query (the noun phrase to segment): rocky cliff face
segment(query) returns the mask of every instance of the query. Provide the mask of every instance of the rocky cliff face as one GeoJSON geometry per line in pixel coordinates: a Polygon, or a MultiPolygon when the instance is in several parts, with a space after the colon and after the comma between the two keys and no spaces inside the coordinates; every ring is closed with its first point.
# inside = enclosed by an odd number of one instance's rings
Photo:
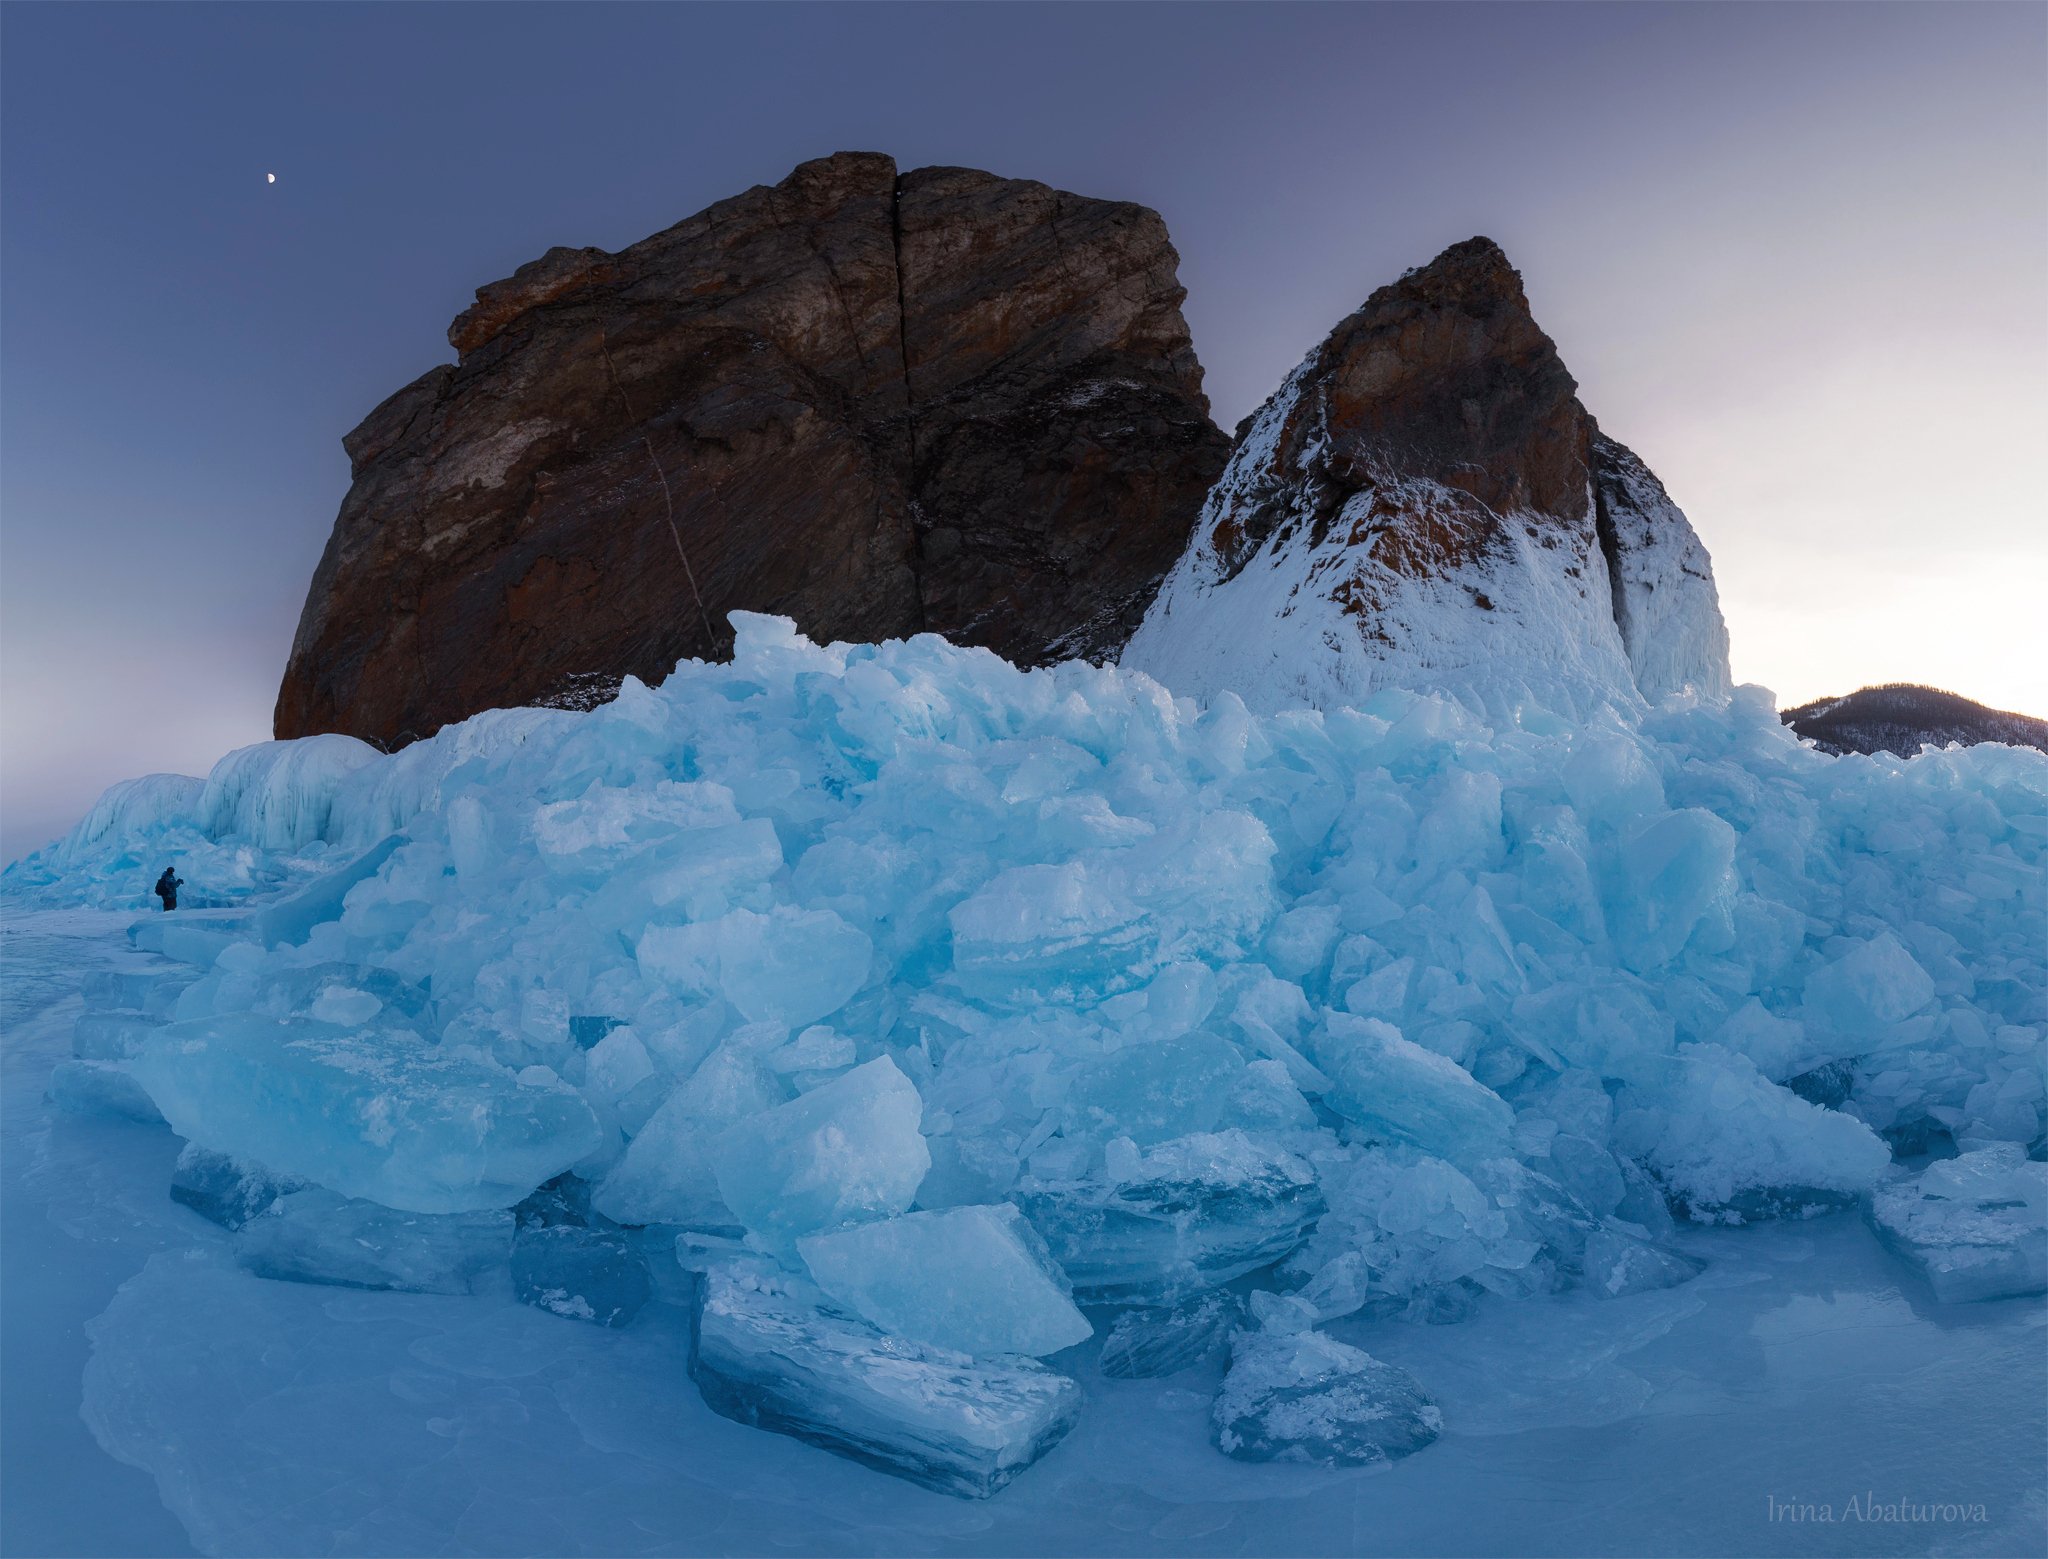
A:
{"type": "Polygon", "coordinates": [[[1207,697],[1229,688],[1257,708],[1354,703],[1387,685],[1501,696],[1531,694],[1556,707],[1660,696],[1687,684],[1715,696],[1728,692],[1726,642],[1705,550],[1656,480],[1626,448],[1599,435],[1553,345],[1534,322],[1519,278],[1496,245],[1482,237],[1460,244],[1378,292],[1334,330],[1247,424],[1189,545],[1122,657],[1179,692],[1207,697]]]}
{"type": "Polygon", "coordinates": [[[681,658],[726,652],[725,613],[736,608],[787,614],[813,637],[871,640],[933,629],[1025,662],[1116,653],[1181,549],[1229,443],[1210,423],[1165,228],[1155,212],[956,168],[899,174],[886,156],[843,154],[808,164],[618,253],[560,248],[480,292],[449,330],[460,361],[434,369],[378,407],[346,440],[354,480],[312,584],[276,708],[279,738],[338,730],[394,747],[489,706],[602,698],[627,673],[658,681],[681,658]]]}
{"type": "Polygon", "coordinates": [[[1707,550],[1657,478],[1632,450],[1597,432],[1592,442],[1596,515],[1612,588],[1613,613],[1638,690],[1653,701],[1688,686],[1709,697],[1727,697],[1732,690],[1728,639],[1707,550]]]}

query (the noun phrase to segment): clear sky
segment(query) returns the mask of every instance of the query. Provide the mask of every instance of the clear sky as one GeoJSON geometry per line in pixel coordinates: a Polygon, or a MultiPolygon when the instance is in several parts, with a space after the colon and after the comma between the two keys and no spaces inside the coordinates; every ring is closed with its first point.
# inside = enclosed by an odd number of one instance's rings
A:
{"type": "Polygon", "coordinates": [[[450,354],[443,331],[474,289],[556,244],[621,246],[810,157],[849,147],[981,168],[1160,209],[1180,250],[1189,316],[1219,422],[1230,427],[1371,289],[1474,232],[1504,244],[1594,414],[1660,473],[1713,552],[1740,680],[1762,681],[1789,703],[1879,680],[1926,680],[1992,703],[2048,715],[2048,539],[2042,480],[2048,377],[2048,7],[1843,5],[950,6],[7,5],[0,12],[0,851],[9,859],[69,826],[108,782],[151,769],[201,773],[226,748],[262,738],[306,585],[348,481],[339,437],[382,397],[450,354]]]}

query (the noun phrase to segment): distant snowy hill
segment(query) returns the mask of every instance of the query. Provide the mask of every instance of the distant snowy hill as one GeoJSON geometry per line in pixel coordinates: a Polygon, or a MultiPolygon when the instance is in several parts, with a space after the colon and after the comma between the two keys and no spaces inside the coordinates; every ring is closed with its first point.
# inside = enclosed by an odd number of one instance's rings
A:
{"type": "Polygon", "coordinates": [[[1820,699],[1780,713],[1782,720],[1801,736],[1811,740],[1823,750],[1835,754],[1889,752],[1910,757],[1923,747],[1994,742],[2048,751],[2048,720],[1991,708],[1955,694],[1922,685],[1898,683],[1869,686],[1847,696],[1820,699]]]}
{"type": "Polygon", "coordinates": [[[1603,701],[1631,705],[1688,687],[1715,699],[1729,694],[1727,639],[1706,550],[1655,477],[1632,452],[1598,432],[1553,344],[1533,320],[1519,277],[1495,243],[1475,237],[1378,291],[1329,335],[1242,429],[1230,464],[1207,500],[1193,538],[1121,659],[1182,693],[1207,698],[1232,690],[1257,710],[1354,705],[1384,687],[1449,692],[1488,706],[1527,695],[1553,708],[1585,710],[1603,701]]]}

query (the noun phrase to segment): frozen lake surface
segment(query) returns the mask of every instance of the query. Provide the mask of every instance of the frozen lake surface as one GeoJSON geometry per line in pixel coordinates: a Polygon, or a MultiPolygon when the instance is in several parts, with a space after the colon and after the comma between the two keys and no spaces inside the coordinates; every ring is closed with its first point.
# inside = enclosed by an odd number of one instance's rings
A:
{"type": "Polygon", "coordinates": [[[685,1374],[688,1320],[675,1292],[617,1333],[561,1320],[503,1294],[461,1298],[367,1292],[263,1280],[235,1267],[224,1234],[165,1194],[179,1142],[166,1128],[53,1114],[42,1093],[51,1065],[66,1057],[87,971],[151,961],[126,947],[127,914],[72,911],[10,916],[4,923],[4,1506],[0,1546],[7,1554],[2039,1554],[2048,1548],[2048,1313],[2039,1299],[1946,1307],[1877,1243],[1859,1214],[1680,1236],[1707,1271],[1688,1285],[1603,1303],[1580,1293],[1491,1305],[1458,1326],[1335,1321],[1330,1332],[1426,1379],[1445,1411],[1441,1441],[1384,1471],[1345,1472],[1233,1463],[1208,1443],[1216,1369],[1139,1382],[1104,1379],[1088,1345],[1074,1367],[1089,1400],[1078,1429],[1010,1488],[981,1503],[945,1497],[710,1413],[685,1374]]]}

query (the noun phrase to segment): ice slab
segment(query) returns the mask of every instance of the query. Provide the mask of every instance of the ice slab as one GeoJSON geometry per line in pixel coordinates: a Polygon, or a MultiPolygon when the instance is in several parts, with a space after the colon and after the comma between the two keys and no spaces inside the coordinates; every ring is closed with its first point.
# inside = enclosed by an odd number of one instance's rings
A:
{"type": "Polygon", "coordinates": [[[444,1294],[470,1294],[485,1274],[503,1267],[509,1256],[513,1231],[512,1215],[504,1210],[432,1214],[404,1211],[314,1188],[281,1196],[241,1227],[236,1236],[236,1257],[249,1271],[266,1278],[361,1288],[444,1294]]]}
{"type": "Polygon", "coordinates": [[[1314,1330],[1240,1332],[1233,1345],[1232,1362],[1212,1411],[1217,1445],[1228,1455],[1246,1461],[1278,1461],[1330,1466],[1381,1465],[1414,1453],[1435,1441],[1443,1429],[1442,1413],[1412,1374],[1314,1330]]]}
{"type": "Polygon", "coordinates": [[[231,1157],[188,1143],[178,1156],[170,1187],[171,1198],[230,1231],[239,1229],[251,1219],[267,1210],[280,1196],[308,1189],[307,1183],[291,1176],[279,1176],[254,1161],[231,1157]]]}
{"type": "Polygon", "coordinates": [[[148,1092],[130,1071],[129,1062],[76,1059],[58,1063],[52,1070],[46,1088],[47,1098],[60,1109],[77,1115],[109,1115],[149,1124],[161,1124],[165,1118],[148,1092]]]}
{"type": "Polygon", "coordinates": [[[917,1212],[799,1239],[796,1245],[812,1277],[828,1298],[895,1336],[975,1356],[1052,1354],[1089,1338],[1093,1329],[1070,1300],[1066,1277],[1054,1267],[1041,1239],[1011,1204],[917,1212]]]}
{"type": "Polygon", "coordinates": [[[652,1281],[646,1258],[621,1233],[559,1223],[520,1228],[512,1244],[510,1266],[515,1295],[522,1301],[564,1317],[614,1328],[628,1324],[652,1295],[652,1281]]]}
{"type": "Polygon", "coordinates": [[[722,1047],[706,1058],[654,1111],[595,1193],[594,1204],[602,1215],[626,1225],[669,1224],[701,1228],[734,1227],[737,1217],[721,1196],[711,1158],[712,1145],[726,1127],[774,1108],[784,1101],[783,1092],[758,1057],[736,1047],[722,1047]]]}
{"type": "Polygon", "coordinates": [[[1645,819],[1628,832],[1620,847],[1616,888],[1609,898],[1607,919],[1630,967],[1647,972],[1674,960],[1716,905],[1731,900],[1739,882],[1732,870],[1737,844],[1735,831],[1726,820],[1703,808],[1683,807],[1645,819]]]}
{"type": "Polygon", "coordinates": [[[1868,1041],[1922,1009],[1935,997],[1935,982],[1897,937],[1887,931],[1860,943],[1808,975],[1803,992],[1807,1010],[1833,1030],[1868,1041]]]}
{"type": "Polygon", "coordinates": [[[81,1060],[127,1060],[138,1054],[146,1040],[164,1025],[164,1019],[133,1011],[87,1011],[79,1017],[73,1029],[73,1054],[81,1060]]]}
{"type": "Polygon", "coordinates": [[[1126,1135],[1141,1147],[1218,1127],[1230,1103],[1231,1086],[1244,1074],[1246,1064],[1233,1045],[1210,1033],[1199,1031],[1174,1037],[1127,1045],[1094,1066],[1078,1080],[1070,1097],[1070,1135],[1085,1134],[1105,1139],[1126,1135]]]}
{"type": "Polygon", "coordinates": [[[1454,1061],[1406,1040],[1390,1023],[1333,1010],[1326,1014],[1326,1031],[1317,1048],[1316,1060],[1337,1086],[1325,1101],[1346,1117],[1438,1156],[1467,1162],[1507,1152],[1514,1125],[1513,1108],[1454,1061]]]}
{"type": "Polygon", "coordinates": [[[1614,1122],[1615,1145],[1650,1168],[1665,1185],[1675,1206],[1697,1221],[1737,1223],[1779,1217],[1797,1217],[1850,1205],[1871,1189],[1891,1158],[1885,1144],[1856,1117],[1814,1105],[1766,1079],[1750,1060],[1711,1044],[1687,1044],[1646,1072],[1642,1084],[1628,1091],[1614,1122]]]}
{"type": "Polygon", "coordinates": [[[1609,1226],[1596,1230],[1587,1237],[1582,1260],[1584,1283],[1597,1297],[1614,1298],[1681,1285],[1699,1274],[1703,1265],[1680,1252],[1661,1247],[1609,1226]]]}
{"type": "Polygon", "coordinates": [[[788,1103],[739,1121],[722,1132],[712,1147],[712,1164],[721,1196],[748,1231],[774,1248],[788,1250],[799,1235],[907,1211],[932,1160],[919,1128],[924,1106],[917,1089],[889,1058],[880,1056],[788,1103]]]}
{"type": "Polygon", "coordinates": [[[211,968],[223,950],[247,939],[248,919],[247,913],[198,910],[181,910],[134,922],[129,931],[130,944],[138,950],[157,953],[201,971],[211,968]]]}
{"type": "Polygon", "coordinates": [[[254,934],[267,946],[304,943],[317,925],[340,918],[348,894],[360,884],[371,880],[407,840],[404,834],[391,834],[338,868],[324,873],[293,892],[267,902],[254,912],[249,923],[254,934]]]}
{"type": "Polygon", "coordinates": [[[1554,1286],[1557,1253],[1545,1251],[1542,1232],[1524,1215],[1521,1176],[1505,1176],[1490,1189],[1446,1161],[1403,1147],[1372,1149],[1329,1179],[1329,1210],[1310,1243],[1290,1265],[1308,1280],[1301,1292],[1326,1318],[1348,1314],[1370,1303],[1380,1308],[1400,1306],[1431,1319],[1447,1319],[1462,1312],[1480,1289],[1526,1291],[1554,1286]]]}
{"type": "Polygon", "coordinates": [[[949,912],[954,969],[966,989],[980,997],[999,1002],[1098,998],[1135,985],[1145,958],[1156,947],[1157,933],[1144,912],[1124,895],[1117,884],[1082,861],[1014,866],[949,912]]]}
{"type": "Polygon", "coordinates": [[[1042,1236],[1082,1302],[1164,1306],[1274,1263],[1296,1249],[1325,1208],[1313,1168],[1298,1156],[1234,1130],[1163,1142],[1140,1156],[1128,1176],[1117,1180],[1025,1181],[1016,1202],[1042,1236]]]}
{"type": "Polygon", "coordinates": [[[2048,1291],[2048,1162],[2028,1159],[2017,1144],[1998,1144],[1932,1164],[1920,1173],[1880,1186],[1872,1196],[1871,1219],[1881,1238],[1926,1278],[1940,1301],[1958,1303],[2034,1295],[2048,1291]]]}
{"type": "Polygon", "coordinates": [[[1104,1374],[1117,1380],[1162,1377],[1201,1363],[1225,1346],[1245,1316],[1243,1301],[1226,1292],[1209,1292],[1171,1307],[1147,1307],[1128,1310],[1118,1316],[1105,1339],[1099,1363],[1104,1374]]]}
{"type": "Polygon", "coordinates": [[[802,1286],[758,1274],[713,1268],[702,1280],[692,1371],[707,1404],[727,1418],[798,1438],[939,1492],[982,1499],[998,1491],[1063,1438],[1076,1422],[1082,1394],[1072,1379],[1024,1360],[992,1364],[889,1336],[861,1321],[829,1314],[801,1292],[802,1286]]]}
{"type": "Polygon", "coordinates": [[[537,1185],[594,1152],[601,1143],[596,1118],[580,1094],[558,1080],[454,1056],[405,1029],[351,1029],[310,1020],[281,1021],[247,1013],[170,1025],[150,1040],[133,1065],[139,1080],[179,1134],[219,1153],[251,1159],[348,1195],[419,1213],[453,1213],[511,1206],[537,1185]]]}
{"type": "Polygon", "coordinates": [[[768,914],[738,908],[715,920],[680,926],[652,926],[643,933],[636,948],[640,969],[648,976],[694,996],[721,995],[751,1021],[798,1027],[818,1022],[844,1006],[867,980],[873,956],[870,938],[830,910],[798,910],[779,905],[768,914]]]}
{"type": "Polygon", "coordinates": [[[90,971],[82,982],[81,993],[88,1013],[117,1012],[163,1020],[167,1019],[178,996],[197,976],[189,967],[168,966],[148,969],[115,969],[90,971]]]}

